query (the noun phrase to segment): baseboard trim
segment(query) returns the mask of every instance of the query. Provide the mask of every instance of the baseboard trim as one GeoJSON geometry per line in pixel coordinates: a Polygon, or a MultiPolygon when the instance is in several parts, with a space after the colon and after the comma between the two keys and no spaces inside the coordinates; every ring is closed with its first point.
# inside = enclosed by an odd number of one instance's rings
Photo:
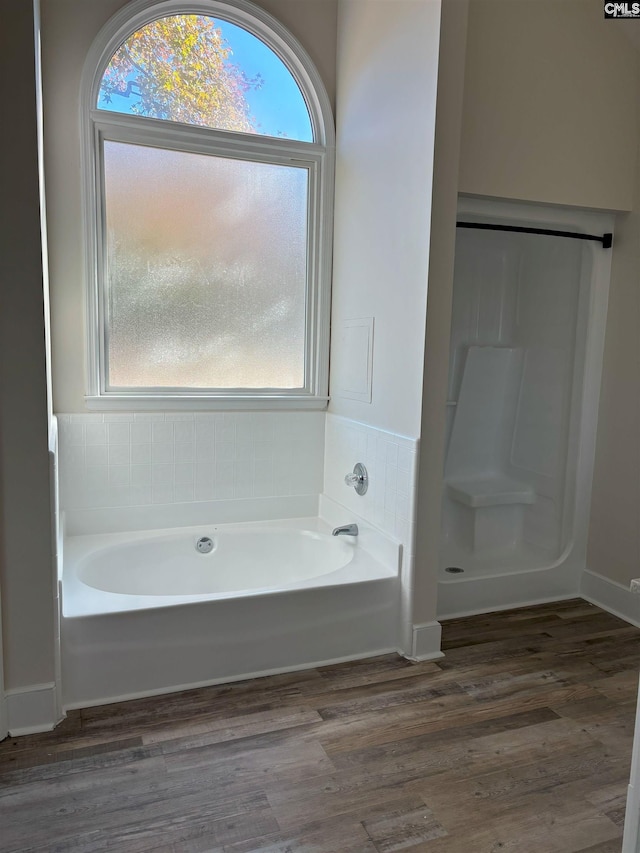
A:
{"type": "Polygon", "coordinates": [[[418,662],[432,660],[444,657],[441,647],[441,639],[442,629],[441,624],[437,621],[426,623],[414,624],[412,630],[412,649],[411,654],[404,655],[407,659],[418,662]]]}
{"type": "Polygon", "coordinates": [[[582,576],[580,594],[584,599],[635,626],[640,628],[640,595],[631,592],[629,588],[586,568],[582,576]]]}
{"type": "Polygon", "coordinates": [[[579,598],[582,596],[578,590],[568,594],[558,595],[554,595],[547,597],[540,597],[515,603],[510,603],[463,610],[445,614],[440,616],[441,623],[456,619],[488,614],[535,606],[579,598]]]}
{"type": "Polygon", "coordinates": [[[55,683],[35,684],[27,687],[10,689],[5,692],[7,712],[9,736],[14,737],[43,732],[51,731],[59,722],[57,710],[57,692],[55,683]]]}

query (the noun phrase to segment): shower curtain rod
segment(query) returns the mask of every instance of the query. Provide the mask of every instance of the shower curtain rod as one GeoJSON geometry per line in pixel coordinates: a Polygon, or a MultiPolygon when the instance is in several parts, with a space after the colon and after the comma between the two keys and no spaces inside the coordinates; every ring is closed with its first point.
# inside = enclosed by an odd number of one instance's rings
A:
{"type": "Polygon", "coordinates": [[[566,231],[520,226],[511,226],[498,224],[480,223],[457,221],[457,227],[483,230],[495,230],[511,232],[539,234],[544,235],[571,238],[599,242],[601,243],[603,248],[607,249],[612,247],[612,233],[605,233],[601,236],[585,234],[577,232],[566,231]]]}

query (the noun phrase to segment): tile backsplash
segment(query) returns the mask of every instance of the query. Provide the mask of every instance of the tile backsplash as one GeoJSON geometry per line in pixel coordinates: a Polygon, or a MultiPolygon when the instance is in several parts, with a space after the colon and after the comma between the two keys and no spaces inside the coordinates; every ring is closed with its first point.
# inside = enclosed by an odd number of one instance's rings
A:
{"type": "MultiPolygon", "coordinates": [[[[161,509],[170,518],[172,505],[195,508],[215,501],[219,510],[230,502],[224,517],[234,521],[232,506],[237,506],[239,521],[248,506],[253,517],[261,512],[255,499],[282,499],[272,509],[282,508],[286,515],[303,506],[302,497],[324,495],[400,541],[409,555],[413,549],[416,478],[417,441],[325,412],[238,412],[214,413],[58,414],[59,444],[60,507],[66,512],[95,511],[107,509],[119,510],[119,520],[127,507],[147,508],[144,518],[154,518],[161,509]],[[344,483],[344,477],[358,460],[366,465],[369,475],[369,490],[362,498],[344,483]]],[[[183,511],[176,518],[188,518],[183,511]]]]}
{"type": "Polygon", "coordinates": [[[203,413],[59,414],[60,478],[60,502],[63,509],[87,509],[304,495],[316,495],[322,492],[325,414],[321,412],[239,413],[203,413]]]}
{"type": "Polygon", "coordinates": [[[327,414],[325,434],[325,459],[324,494],[352,511],[400,541],[408,553],[412,553],[413,546],[418,440],[388,432],[339,416],[327,414]],[[362,462],[368,470],[369,482],[367,493],[363,496],[357,495],[354,489],[344,483],[344,476],[352,471],[355,462],[362,462]]]}

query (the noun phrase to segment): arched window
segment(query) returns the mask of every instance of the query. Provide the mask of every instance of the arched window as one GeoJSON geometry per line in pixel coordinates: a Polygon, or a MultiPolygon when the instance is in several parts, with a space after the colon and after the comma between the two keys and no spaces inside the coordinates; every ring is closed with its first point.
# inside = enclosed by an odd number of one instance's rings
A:
{"type": "Polygon", "coordinates": [[[97,407],[211,406],[216,400],[226,406],[317,406],[326,403],[327,386],[333,132],[327,96],[313,65],[295,39],[269,15],[250,3],[208,0],[192,3],[138,1],[126,6],[102,31],[88,57],[83,85],[88,254],[88,403],[97,407]]]}

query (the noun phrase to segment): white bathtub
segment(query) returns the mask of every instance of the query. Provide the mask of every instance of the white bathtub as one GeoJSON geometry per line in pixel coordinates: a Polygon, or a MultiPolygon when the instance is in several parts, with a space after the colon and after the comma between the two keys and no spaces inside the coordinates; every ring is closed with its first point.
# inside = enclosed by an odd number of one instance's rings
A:
{"type": "Polygon", "coordinates": [[[329,527],[318,518],[68,537],[65,541],[62,592],[62,644],[64,705],[69,708],[113,701],[386,652],[396,648],[399,547],[369,530],[361,537],[331,537],[329,527]],[[198,553],[196,541],[209,536],[214,546],[210,553],[198,553]]]}

